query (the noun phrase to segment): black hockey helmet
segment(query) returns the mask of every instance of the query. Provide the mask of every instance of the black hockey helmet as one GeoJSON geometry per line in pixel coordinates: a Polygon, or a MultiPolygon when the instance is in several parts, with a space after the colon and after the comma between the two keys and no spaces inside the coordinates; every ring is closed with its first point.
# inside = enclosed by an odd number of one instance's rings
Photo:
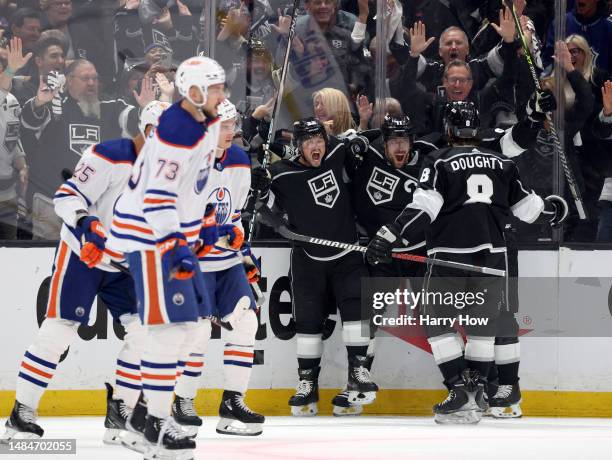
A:
{"type": "Polygon", "coordinates": [[[469,101],[453,101],[446,104],[444,112],[444,122],[446,131],[450,130],[452,135],[456,138],[463,139],[469,139],[476,138],[478,129],[480,125],[479,114],[473,102],[469,101]]]}
{"type": "Polygon", "coordinates": [[[387,115],[384,119],[381,129],[385,143],[388,139],[402,137],[412,139],[414,134],[414,128],[410,119],[408,116],[393,116],[387,115]]]}
{"type": "Polygon", "coordinates": [[[324,126],[316,117],[307,117],[294,122],[293,129],[293,141],[296,148],[301,154],[301,146],[304,141],[317,135],[322,135],[326,145],[328,142],[328,137],[324,126]]]}

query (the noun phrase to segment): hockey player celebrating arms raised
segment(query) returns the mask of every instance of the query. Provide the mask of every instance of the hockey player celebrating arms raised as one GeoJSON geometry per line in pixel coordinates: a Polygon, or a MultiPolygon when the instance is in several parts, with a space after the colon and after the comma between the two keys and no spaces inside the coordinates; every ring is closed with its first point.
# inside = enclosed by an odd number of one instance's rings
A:
{"type": "MultiPolygon", "coordinates": [[[[219,107],[221,128],[214,167],[211,171],[208,203],[216,208],[216,222],[220,237],[228,236],[229,247],[222,247],[220,243],[213,248],[198,253],[205,286],[205,301],[213,306],[215,315],[228,330],[225,335],[226,342],[223,354],[225,388],[219,410],[220,421],[217,426],[217,433],[253,436],[261,434],[264,417],[251,411],[244,402],[244,395],[247,391],[254,355],[254,346],[258,323],[255,311],[256,305],[249,283],[258,281],[259,272],[248,244],[243,242],[243,232],[241,220],[241,211],[246,203],[251,181],[251,167],[248,154],[232,143],[235,133],[237,112],[235,106],[226,99],[219,107]]],[[[193,401],[199,387],[200,373],[211,332],[210,320],[205,320],[205,326],[193,352],[183,360],[187,363],[175,389],[176,398],[173,407],[174,418],[179,423],[190,427],[192,434],[202,422],[193,409],[193,401]]]]}
{"type": "Polygon", "coordinates": [[[136,313],[136,301],[132,279],[129,275],[119,272],[109,264],[111,258],[121,260],[123,256],[106,246],[106,228],[110,228],[113,205],[128,181],[132,166],[150,129],[157,125],[157,119],[168,105],[154,100],[142,110],[139,125],[141,134],[134,139],[111,140],[88,148],[77,165],[73,177],[63,183],[55,194],[54,200],[56,213],[62,218],[61,240],[56,251],[46,315],[36,339],[26,352],[18,374],[15,406],[6,425],[5,439],[16,437],[41,437],[44,431],[36,422],[36,411],[41,397],[54,375],[61,355],[76,340],[78,326],[88,323],[92,304],[97,295],[104,301],[113,317],[123,325],[126,331],[124,344],[117,358],[115,399],[113,399],[113,388],[107,384],[108,392],[105,443],[120,443],[119,436],[125,428],[125,420],[136,404],[140,391],[140,360],[146,334],[136,313]]]}
{"type": "Polygon", "coordinates": [[[128,186],[115,205],[111,242],[126,255],[134,281],[138,302],[138,311],[143,323],[148,326],[147,339],[141,362],[142,386],[148,410],[144,431],[147,448],[144,458],[191,458],[195,444],[171,418],[171,407],[179,357],[187,355],[201,331],[199,318],[211,316],[210,305],[204,304],[204,286],[195,255],[190,247],[200,238],[208,246],[216,241],[216,225],[207,225],[203,220],[208,195],[207,184],[215,156],[219,133],[217,108],[225,99],[225,73],[216,61],[203,57],[194,57],[183,62],[177,70],[175,84],[183,98],[165,111],[153,136],[149,138],[135,165],[128,186]]]}
{"type": "MultiPolygon", "coordinates": [[[[429,155],[422,168],[419,184],[412,201],[395,221],[382,227],[368,246],[367,258],[373,264],[390,261],[390,252],[394,247],[403,246],[403,240],[412,241],[425,229],[429,256],[506,270],[503,228],[511,212],[521,220],[532,223],[543,213],[549,217],[551,224],[556,225],[567,216],[567,205],[561,197],[551,196],[544,199],[523,189],[515,164],[495,151],[477,147],[478,112],[471,105],[461,102],[448,104],[445,120],[451,146],[429,155]]],[[[472,293],[487,292],[482,306],[469,309],[471,315],[487,319],[478,326],[464,325],[467,335],[467,342],[464,355],[459,339],[447,322],[433,321],[455,317],[458,311],[453,307],[436,302],[426,302],[423,317],[430,324],[427,333],[434,357],[443,375],[449,394],[446,400],[434,406],[435,420],[440,423],[478,423],[485,407],[483,393],[487,375],[494,359],[494,340],[505,278],[489,276],[467,278],[462,272],[433,265],[426,278],[428,292],[472,293]]]]}
{"type": "MultiPolygon", "coordinates": [[[[362,256],[349,251],[309,244],[296,244],[291,255],[293,314],[297,335],[297,346],[299,382],[296,393],[289,399],[293,415],[313,415],[317,414],[318,380],[323,349],[322,334],[324,321],[328,313],[327,307],[330,293],[339,310],[343,325],[343,338],[348,352],[349,370],[347,389],[349,402],[367,405],[374,400],[378,387],[370,378],[366,357],[369,340],[368,317],[363,317],[360,304],[360,278],[368,275],[362,256]]],[[[268,207],[261,207],[266,215],[272,210],[281,213],[287,213],[290,225],[303,234],[350,243],[358,241],[355,222],[348,189],[342,178],[346,161],[351,159],[350,149],[334,137],[328,138],[324,127],[316,118],[307,118],[294,123],[294,140],[299,154],[295,159],[278,161],[271,167],[272,180],[269,193],[264,199],[268,207]]]]}

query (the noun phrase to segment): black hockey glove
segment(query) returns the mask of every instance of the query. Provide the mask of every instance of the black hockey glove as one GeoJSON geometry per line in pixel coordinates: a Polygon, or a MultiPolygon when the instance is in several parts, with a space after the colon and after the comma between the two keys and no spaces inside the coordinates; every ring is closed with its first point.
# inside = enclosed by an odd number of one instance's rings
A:
{"type": "Polygon", "coordinates": [[[391,263],[392,259],[391,254],[393,248],[398,247],[402,245],[402,240],[399,228],[394,224],[389,224],[380,228],[375,236],[368,245],[366,253],[366,258],[369,264],[374,265],[381,263],[391,263]]]}
{"type": "Polygon", "coordinates": [[[268,192],[270,187],[271,181],[271,177],[269,172],[264,168],[259,166],[252,169],[251,176],[251,191],[255,192],[259,192],[259,197],[264,197],[268,192]]]}
{"type": "Polygon", "coordinates": [[[355,170],[359,169],[363,162],[365,158],[365,154],[369,147],[369,140],[365,137],[353,131],[341,140],[348,149],[351,160],[351,164],[355,170]]]}
{"type": "Polygon", "coordinates": [[[547,114],[556,110],[557,105],[553,93],[549,90],[536,90],[532,95],[528,102],[526,109],[526,112],[529,119],[535,122],[540,122],[546,119],[547,114]]]}
{"type": "Polygon", "coordinates": [[[568,216],[568,205],[566,201],[562,197],[555,195],[551,195],[546,197],[544,202],[545,206],[543,214],[550,216],[549,222],[552,228],[558,228],[561,224],[568,216]]]}

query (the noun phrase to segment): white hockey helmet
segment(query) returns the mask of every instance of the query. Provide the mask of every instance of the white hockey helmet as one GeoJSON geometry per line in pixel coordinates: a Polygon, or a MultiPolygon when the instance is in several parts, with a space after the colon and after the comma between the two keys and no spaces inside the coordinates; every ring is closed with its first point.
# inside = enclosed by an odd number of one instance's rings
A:
{"type": "Polygon", "coordinates": [[[140,114],[138,126],[140,133],[145,137],[146,126],[150,124],[157,128],[159,118],[166,109],[170,107],[171,103],[154,100],[147,104],[142,110],[140,114]]]}
{"type": "Polygon", "coordinates": [[[227,99],[225,99],[218,107],[218,115],[220,118],[221,123],[225,121],[235,120],[238,114],[237,110],[234,104],[227,99]]]}
{"type": "Polygon", "coordinates": [[[176,72],[175,83],[180,95],[196,106],[201,107],[206,104],[208,91],[208,87],[212,85],[225,83],[225,71],[216,61],[210,58],[202,56],[196,56],[183,61],[179,66],[176,72]],[[202,93],[203,101],[201,104],[196,104],[189,96],[189,89],[193,86],[198,87],[202,93]]]}

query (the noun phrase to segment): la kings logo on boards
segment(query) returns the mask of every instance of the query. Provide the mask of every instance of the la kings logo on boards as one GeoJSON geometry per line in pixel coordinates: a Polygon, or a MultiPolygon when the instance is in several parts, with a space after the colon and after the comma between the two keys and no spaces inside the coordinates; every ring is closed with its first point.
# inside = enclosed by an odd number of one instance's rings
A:
{"type": "Polygon", "coordinates": [[[340,192],[335,176],[332,170],[326,172],[307,181],[316,204],[332,209],[339,196],[340,192]]]}
{"type": "Polygon", "coordinates": [[[395,190],[400,180],[398,177],[383,170],[375,166],[366,186],[366,191],[374,205],[377,205],[391,201],[393,198],[395,190]]]}
{"type": "Polygon", "coordinates": [[[87,148],[100,142],[100,128],[99,126],[83,124],[69,124],[69,131],[70,135],[69,142],[70,149],[80,157],[87,148]]]}

